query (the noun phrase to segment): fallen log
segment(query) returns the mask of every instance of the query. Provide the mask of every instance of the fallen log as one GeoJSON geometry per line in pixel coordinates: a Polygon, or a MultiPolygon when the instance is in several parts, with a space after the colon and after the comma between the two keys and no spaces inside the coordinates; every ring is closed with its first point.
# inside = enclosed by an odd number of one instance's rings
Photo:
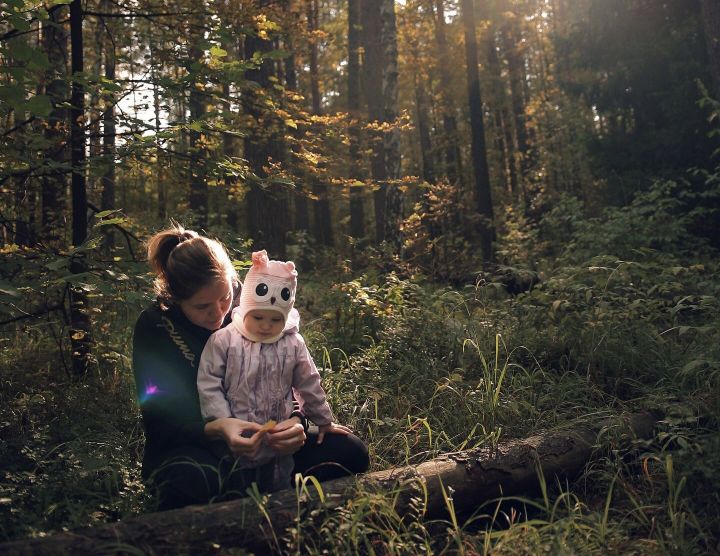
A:
{"type": "Polygon", "coordinates": [[[539,469],[548,482],[558,478],[574,477],[582,471],[597,449],[598,434],[611,432],[617,440],[651,437],[657,421],[657,416],[648,412],[625,415],[593,424],[576,425],[571,429],[544,433],[521,440],[502,443],[495,449],[481,448],[445,455],[415,466],[401,467],[323,483],[322,495],[312,486],[301,491],[300,496],[292,489],[265,496],[262,501],[250,498],[148,514],[113,523],[36,538],[0,543],[0,554],[8,555],[134,553],[165,554],[191,553],[196,554],[217,552],[219,548],[239,547],[262,554],[279,548],[279,539],[285,530],[312,509],[323,505],[336,506],[359,492],[391,490],[396,494],[396,510],[401,516],[408,510],[413,498],[424,497],[423,512],[427,518],[443,517],[448,509],[443,492],[452,487],[454,510],[460,514],[468,514],[489,500],[535,490],[539,484],[539,469]]]}

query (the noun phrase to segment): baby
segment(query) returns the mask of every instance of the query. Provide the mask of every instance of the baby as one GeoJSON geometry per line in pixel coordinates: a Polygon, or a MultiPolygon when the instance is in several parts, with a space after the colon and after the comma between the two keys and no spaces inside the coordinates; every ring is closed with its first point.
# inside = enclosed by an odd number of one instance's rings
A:
{"type": "MultiPolygon", "coordinates": [[[[265,250],[252,253],[252,266],[248,272],[242,287],[239,306],[233,310],[231,324],[215,332],[208,341],[201,355],[197,382],[203,418],[208,421],[226,417],[232,417],[268,426],[269,430],[275,423],[288,419],[294,411],[294,398],[298,403],[302,412],[318,426],[321,438],[327,433],[338,432],[346,434],[346,427],[334,424],[331,410],[320,382],[320,377],[302,336],[298,332],[300,315],[294,307],[297,277],[294,263],[269,260],[265,250]]],[[[272,485],[265,485],[268,491],[289,487],[293,464],[293,455],[279,455],[264,443],[253,458],[239,458],[235,466],[242,470],[274,465],[272,485]]]]}

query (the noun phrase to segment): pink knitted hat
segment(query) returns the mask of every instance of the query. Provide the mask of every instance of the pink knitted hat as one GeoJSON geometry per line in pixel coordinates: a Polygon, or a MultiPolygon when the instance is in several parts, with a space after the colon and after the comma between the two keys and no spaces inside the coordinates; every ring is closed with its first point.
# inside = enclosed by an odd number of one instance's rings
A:
{"type": "Polygon", "coordinates": [[[297,285],[297,273],[294,262],[289,261],[285,262],[269,260],[266,250],[252,252],[252,266],[249,270],[243,282],[237,316],[239,323],[243,323],[246,314],[253,310],[274,310],[281,314],[286,322],[294,304],[297,285]]]}

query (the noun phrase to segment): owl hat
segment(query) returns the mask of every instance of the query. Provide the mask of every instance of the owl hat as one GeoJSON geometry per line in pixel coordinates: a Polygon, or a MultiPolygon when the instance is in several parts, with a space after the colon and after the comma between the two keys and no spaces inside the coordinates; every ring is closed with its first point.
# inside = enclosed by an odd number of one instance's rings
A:
{"type": "Polygon", "coordinates": [[[277,337],[263,340],[251,336],[244,327],[244,320],[247,313],[253,310],[272,310],[281,314],[286,324],[294,304],[297,285],[297,273],[294,262],[289,261],[285,262],[269,260],[266,250],[252,252],[252,265],[246,276],[242,287],[239,306],[233,312],[233,323],[245,337],[251,340],[266,343],[275,343],[282,335],[282,331],[277,337]]]}

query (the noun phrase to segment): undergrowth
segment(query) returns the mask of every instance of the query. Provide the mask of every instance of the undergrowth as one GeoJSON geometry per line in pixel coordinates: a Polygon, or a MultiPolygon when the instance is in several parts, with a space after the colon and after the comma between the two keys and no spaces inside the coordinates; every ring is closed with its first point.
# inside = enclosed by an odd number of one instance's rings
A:
{"type": "MultiPolygon", "coordinates": [[[[539,496],[492,501],[470,516],[454,514],[451,493],[446,493],[448,519],[428,522],[417,509],[398,516],[392,493],[362,492],[344,504],[315,511],[282,535],[286,552],[302,554],[541,554],[706,554],[720,551],[720,351],[720,284],[717,253],[706,239],[693,233],[708,213],[680,206],[698,192],[687,184],[661,183],[627,207],[609,210],[602,219],[584,219],[578,201],[564,199],[533,232],[523,234],[528,259],[539,261],[540,285],[520,295],[511,295],[490,274],[454,289],[436,284],[402,266],[391,272],[347,273],[345,267],[317,274],[304,273],[298,297],[305,336],[323,373],[323,381],[338,421],[352,427],[370,446],[372,470],[422,462],[443,453],[488,446],[579,421],[596,421],[622,411],[656,409],[664,415],[653,438],[620,446],[610,436],[598,438],[597,457],[576,481],[560,483],[542,478],[539,496]]],[[[0,539],[11,539],[119,519],[153,509],[153,500],[139,480],[142,434],[128,360],[132,313],[111,310],[115,301],[108,300],[100,346],[106,356],[92,375],[80,382],[66,378],[46,322],[3,327],[0,342],[0,459],[0,539]]],[[[516,257],[523,252],[520,244],[505,246],[516,257]]]]}

